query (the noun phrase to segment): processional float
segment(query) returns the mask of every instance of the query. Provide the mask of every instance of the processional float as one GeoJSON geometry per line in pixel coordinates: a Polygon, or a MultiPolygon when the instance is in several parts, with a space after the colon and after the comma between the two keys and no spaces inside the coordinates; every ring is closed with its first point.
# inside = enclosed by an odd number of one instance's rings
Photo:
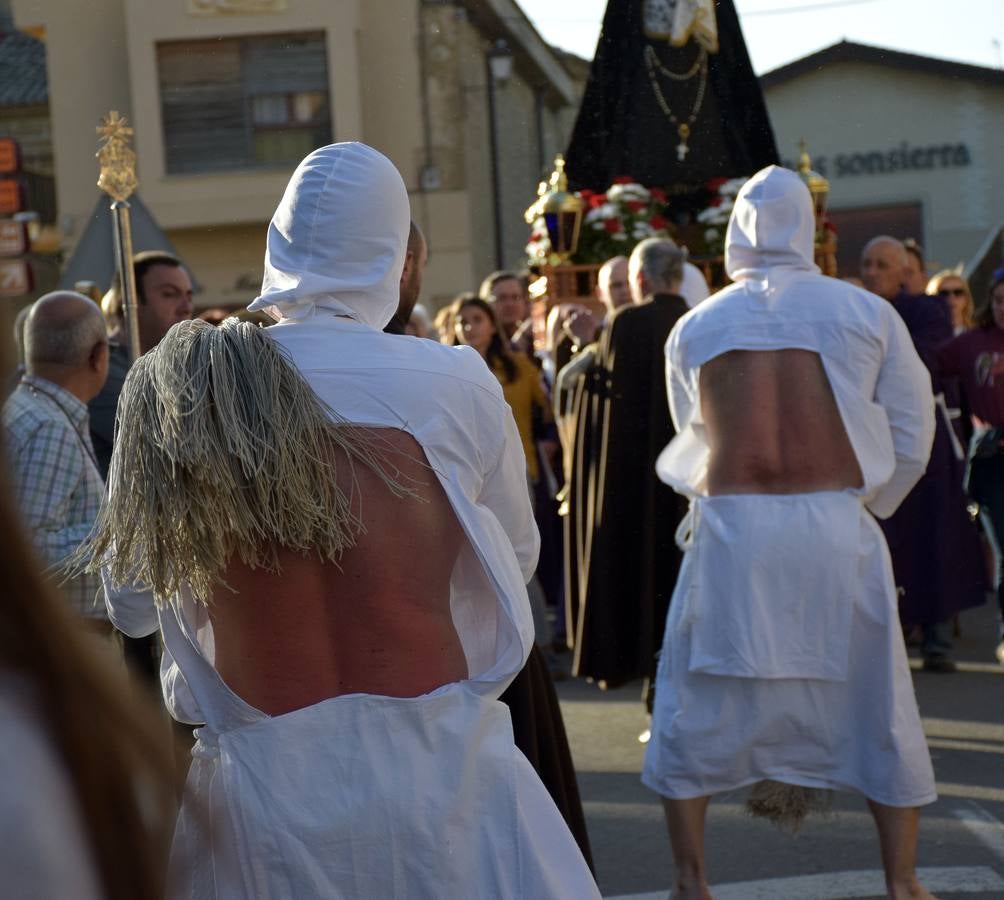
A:
{"type": "MultiPolygon", "coordinates": [[[[780,160],[761,90],[748,55],[732,0],[677,2],[673,0],[618,0],[607,5],[602,31],[567,154],[555,160],[554,174],[540,185],[537,199],[525,214],[532,233],[526,250],[532,268],[541,274],[531,291],[547,307],[556,302],[573,301],[590,305],[600,264],[611,256],[626,254],[644,237],[671,237],[686,247],[714,290],[727,282],[722,259],[726,225],[736,192],[749,175],[780,160]]],[[[825,217],[828,182],[814,171],[803,145],[798,170],[811,193],[817,216],[817,260],[825,274],[835,274],[835,239],[825,217]]]]}

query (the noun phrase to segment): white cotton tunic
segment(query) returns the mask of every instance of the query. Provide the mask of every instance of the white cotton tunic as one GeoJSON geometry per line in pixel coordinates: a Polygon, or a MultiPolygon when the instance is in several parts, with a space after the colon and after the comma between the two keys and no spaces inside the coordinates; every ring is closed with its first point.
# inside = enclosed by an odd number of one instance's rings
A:
{"type": "Polygon", "coordinates": [[[933,438],[934,406],[929,377],[898,314],[882,298],[820,274],[812,262],[813,219],[810,196],[794,174],[772,166],[750,179],[738,196],[727,238],[726,265],[735,282],[680,319],[666,345],[670,408],[678,433],[657,462],[660,478],[693,501],[679,538],[687,551],[671,603],[659,666],[652,731],[642,774],[643,783],[667,797],[688,798],[734,789],[767,778],[810,787],[852,790],[890,806],[917,806],[935,800],[933,772],[918,713],[900,627],[889,553],[873,515],[889,517],[924,471],[933,438]],[[731,350],[766,351],[794,348],[818,353],[863,476],[862,489],[808,494],[706,496],[709,452],[699,393],[700,367],[731,350]]]}
{"type": "MultiPolygon", "coordinates": [[[[412,699],[360,694],[339,696],[280,716],[267,716],[231,692],[215,670],[212,627],[204,607],[181,595],[158,614],[166,652],[162,680],[167,705],[180,722],[201,723],[172,854],[172,894],[196,900],[251,898],[471,898],[599,899],[595,882],[568,828],[536,773],[514,744],[508,708],[497,699],[525,663],[535,635],[525,584],[535,568],[539,544],[525,483],[525,463],[516,426],[498,383],[476,351],[379,331],[394,311],[408,225],[407,194],[392,164],[367,146],[349,143],[316,150],[298,169],[270,226],[263,295],[251,308],[273,308],[281,321],[268,330],[321,399],[342,418],[361,426],[401,429],[419,442],[467,537],[451,579],[451,612],[467,661],[469,679],[412,699]]],[[[136,595],[111,591],[113,622],[140,630],[153,624],[136,595]]]]}

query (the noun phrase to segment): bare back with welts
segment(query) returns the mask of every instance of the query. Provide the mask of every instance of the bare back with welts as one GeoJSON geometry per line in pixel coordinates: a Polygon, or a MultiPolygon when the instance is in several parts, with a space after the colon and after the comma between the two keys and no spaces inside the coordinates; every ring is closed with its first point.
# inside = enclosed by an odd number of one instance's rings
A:
{"type": "Polygon", "coordinates": [[[353,505],[366,529],[342,555],[340,567],[313,556],[280,550],[281,573],[272,573],[233,561],[222,577],[231,590],[218,586],[209,609],[215,633],[216,668],[229,687],[249,704],[274,716],[341,695],[359,693],[404,697],[417,696],[468,676],[466,661],[450,612],[450,577],[465,538],[444,490],[427,464],[422,448],[409,434],[394,430],[374,428],[371,432],[389,452],[387,458],[400,472],[400,480],[414,488],[416,496],[395,496],[371,469],[357,464],[351,476],[344,458],[337,462],[345,493],[351,491],[350,476],[356,481],[353,505]]]}
{"type": "Polygon", "coordinates": [[[796,348],[770,351],[729,351],[705,363],[700,370],[700,396],[710,449],[707,483],[708,495],[761,493],[768,494],[810,493],[862,487],[863,481],[861,470],[849,440],[820,357],[813,352],[796,348]]]}

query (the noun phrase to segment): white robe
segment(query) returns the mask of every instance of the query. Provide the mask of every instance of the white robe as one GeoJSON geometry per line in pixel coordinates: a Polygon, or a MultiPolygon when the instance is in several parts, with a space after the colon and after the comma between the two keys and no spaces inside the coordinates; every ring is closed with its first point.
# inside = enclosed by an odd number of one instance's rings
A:
{"type": "MultiPolygon", "coordinates": [[[[513,898],[600,898],[579,848],[539,778],[514,744],[508,709],[497,699],[525,663],[535,635],[525,584],[535,569],[539,542],[526,489],[525,462],[516,426],[497,382],[476,351],[379,331],[395,309],[408,220],[407,194],[391,163],[369,148],[355,144],[321,148],[300,165],[270,226],[263,295],[251,308],[275,308],[283,319],[269,331],[324,403],[357,426],[399,428],[419,442],[467,537],[451,579],[451,609],[470,677],[415,698],[347,694],[272,718],[230,692],[214,668],[213,629],[204,608],[181,595],[158,614],[166,651],[162,680],[167,707],[182,722],[201,723],[172,854],[172,890],[197,900],[251,898],[513,898]]],[[[127,630],[153,626],[138,594],[109,591],[113,622],[127,630]]]]}
{"type": "Polygon", "coordinates": [[[643,769],[643,782],[666,797],[688,798],[729,790],[768,778],[811,787],[854,790],[889,806],[915,806],[935,800],[933,772],[916,705],[899,623],[889,553],[873,515],[890,516],[924,471],[933,438],[933,399],[928,375],[898,314],[880,297],[819,274],[812,262],[812,210],[808,194],[793,174],[771,166],[750,180],[738,196],[727,238],[726,264],[735,282],[678,321],[666,345],[670,408],[678,433],[659,458],[659,477],[693,501],[679,538],[687,551],[671,604],[659,666],[652,731],[643,769]],[[730,350],[768,351],[794,348],[818,353],[863,476],[862,489],[811,494],[706,496],[709,453],[699,391],[700,366],[730,350]]]}

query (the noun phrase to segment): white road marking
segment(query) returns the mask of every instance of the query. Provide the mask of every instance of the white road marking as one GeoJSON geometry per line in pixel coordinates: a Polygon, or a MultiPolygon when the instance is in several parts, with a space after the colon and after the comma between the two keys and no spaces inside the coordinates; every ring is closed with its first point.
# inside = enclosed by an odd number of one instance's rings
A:
{"type": "MultiPolygon", "coordinates": [[[[1004,667],[997,663],[988,662],[984,663],[976,662],[956,661],[956,665],[959,672],[976,673],[998,675],[1004,675],[1004,667]]],[[[915,671],[923,671],[923,661],[920,659],[909,659],[910,668],[915,671]]]]}
{"type": "Polygon", "coordinates": [[[973,740],[1004,743],[1004,725],[979,721],[922,717],[922,724],[926,736],[933,737],[973,740]]]}
{"type": "MultiPolygon", "coordinates": [[[[848,898],[885,897],[884,877],[880,870],[865,871],[856,870],[821,874],[713,885],[712,892],[715,900],[844,900],[848,898]]],[[[951,893],[969,893],[1004,891],[1004,878],[988,866],[960,866],[956,867],[932,867],[918,869],[918,877],[929,891],[951,893]]],[[[666,900],[669,888],[663,891],[610,897],[606,900],[666,900]]]]}
{"type": "Polygon", "coordinates": [[[965,752],[990,753],[1004,755],[1004,744],[999,743],[981,742],[929,737],[927,741],[929,748],[965,752]]]}
{"type": "Polygon", "coordinates": [[[971,801],[966,808],[960,808],[953,810],[953,815],[988,849],[1004,862],[1004,824],[976,802],[971,801]]]}
{"type": "Polygon", "coordinates": [[[940,798],[951,797],[1004,803],[1004,789],[985,786],[937,781],[936,788],[940,798]]]}

